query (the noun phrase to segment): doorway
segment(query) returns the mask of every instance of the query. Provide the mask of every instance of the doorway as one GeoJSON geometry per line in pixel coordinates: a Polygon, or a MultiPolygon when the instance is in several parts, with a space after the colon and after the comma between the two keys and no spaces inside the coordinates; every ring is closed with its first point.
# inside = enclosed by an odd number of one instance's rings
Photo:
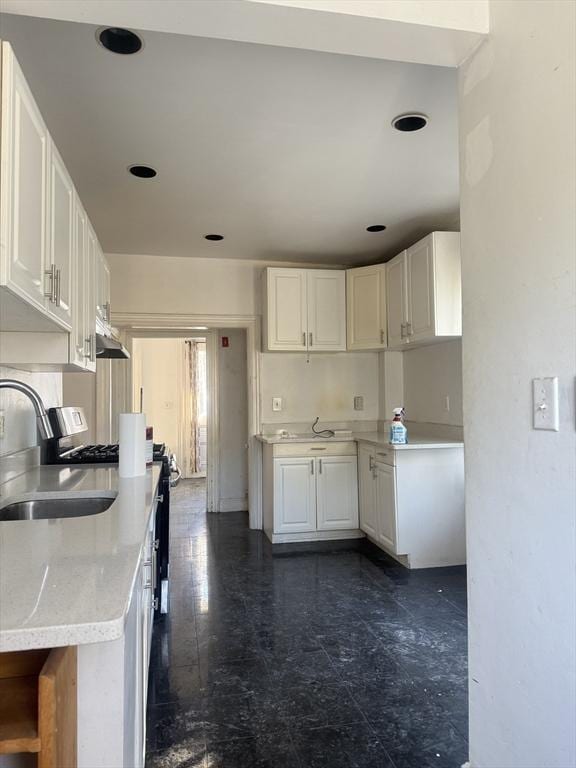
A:
{"type": "Polygon", "coordinates": [[[131,334],[132,357],[129,407],[136,411],[143,410],[154,429],[155,442],[164,442],[176,454],[185,480],[205,480],[207,512],[246,512],[249,508],[249,418],[251,413],[248,380],[248,334],[245,328],[207,329],[202,334],[191,337],[189,332],[138,332],[131,334]]]}

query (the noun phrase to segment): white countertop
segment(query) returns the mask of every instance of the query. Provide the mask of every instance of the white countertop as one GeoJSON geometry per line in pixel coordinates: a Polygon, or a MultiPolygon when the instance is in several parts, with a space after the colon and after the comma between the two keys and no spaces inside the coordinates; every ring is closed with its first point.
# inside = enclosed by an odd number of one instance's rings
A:
{"type": "Polygon", "coordinates": [[[378,432],[353,432],[350,437],[337,436],[332,438],[322,438],[309,435],[300,435],[296,437],[284,438],[273,435],[256,435],[257,440],[265,444],[292,444],[316,442],[347,442],[352,441],[363,442],[379,446],[385,446],[394,450],[405,450],[453,448],[463,447],[463,442],[445,438],[426,436],[419,436],[409,432],[408,437],[409,443],[402,445],[391,445],[386,434],[378,432]]]}
{"type": "Polygon", "coordinates": [[[119,478],[117,468],[93,465],[80,467],[45,466],[37,467],[0,486],[0,505],[23,499],[31,494],[47,497],[117,495],[109,510],[96,515],[62,519],[0,522],[0,651],[73,645],[114,640],[123,634],[125,620],[151,513],[154,508],[160,469],[156,464],[142,478],[119,478]]]}

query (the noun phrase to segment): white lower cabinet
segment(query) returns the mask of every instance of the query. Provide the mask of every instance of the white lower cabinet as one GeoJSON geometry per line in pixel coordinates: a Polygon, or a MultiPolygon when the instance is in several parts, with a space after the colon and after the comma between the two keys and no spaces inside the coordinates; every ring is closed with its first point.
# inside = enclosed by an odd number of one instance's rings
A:
{"type": "Polygon", "coordinates": [[[360,444],[358,451],[359,475],[360,527],[372,541],[408,567],[417,568],[465,564],[466,560],[465,531],[463,447],[396,450],[376,445],[360,444]]]}
{"type": "Polygon", "coordinates": [[[294,445],[264,445],[264,530],[273,543],[355,537],[362,535],[358,529],[358,490],[356,445],[352,441],[321,446],[316,443],[294,445]]]}
{"type": "Polygon", "coordinates": [[[316,483],[314,471],[315,459],[303,458],[279,458],[274,461],[274,528],[277,533],[303,532],[316,530],[316,483]]]}
{"type": "Polygon", "coordinates": [[[317,530],[349,529],[358,527],[358,496],[357,473],[357,458],[352,456],[331,456],[316,459],[317,475],[317,530]]]}

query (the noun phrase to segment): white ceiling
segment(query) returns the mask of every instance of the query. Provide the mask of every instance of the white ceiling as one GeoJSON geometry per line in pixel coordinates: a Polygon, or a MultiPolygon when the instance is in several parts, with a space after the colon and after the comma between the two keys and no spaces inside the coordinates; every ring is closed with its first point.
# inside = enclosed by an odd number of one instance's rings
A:
{"type": "Polygon", "coordinates": [[[12,44],[106,252],[360,264],[390,256],[432,229],[456,229],[458,220],[457,72],[451,69],[153,32],[142,33],[144,48],[137,56],[114,56],[96,43],[96,26],[6,15],[1,18],[1,36],[12,44]],[[401,134],[390,127],[391,118],[405,111],[422,111],[430,116],[429,126],[419,133],[401,134]],[[158,169],[158,177],[150,181],[135,179],[125,169],[134,163],[149,164],[158,169]],[[223,233],[226,240],[211,244],[202,238],[206,233],[223,233]],[[386,224],[386,232],[373,234],[364,231],[371,224],[386,224]]]}

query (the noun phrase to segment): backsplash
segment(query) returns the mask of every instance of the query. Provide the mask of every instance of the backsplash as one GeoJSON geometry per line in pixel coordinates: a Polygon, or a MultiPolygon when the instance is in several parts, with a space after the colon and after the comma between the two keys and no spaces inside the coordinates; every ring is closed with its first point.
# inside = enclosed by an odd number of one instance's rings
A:
{"type": "MultiPolygon", "coordinates": [[[[4,417],[4,436],[0,438],[0,456],[23,450],[38,444],[38,438],[34,408],[27,396],[14,390],[1,389],[0,394],[0,410],[4,417]]],[[[6,367],[0,365],[0,378],[6,378],[15,379],[24,382],[36,390],[42,399],[46,408],[61,405],[62,401],[62,373],[28,372],[6,367]]]]}

